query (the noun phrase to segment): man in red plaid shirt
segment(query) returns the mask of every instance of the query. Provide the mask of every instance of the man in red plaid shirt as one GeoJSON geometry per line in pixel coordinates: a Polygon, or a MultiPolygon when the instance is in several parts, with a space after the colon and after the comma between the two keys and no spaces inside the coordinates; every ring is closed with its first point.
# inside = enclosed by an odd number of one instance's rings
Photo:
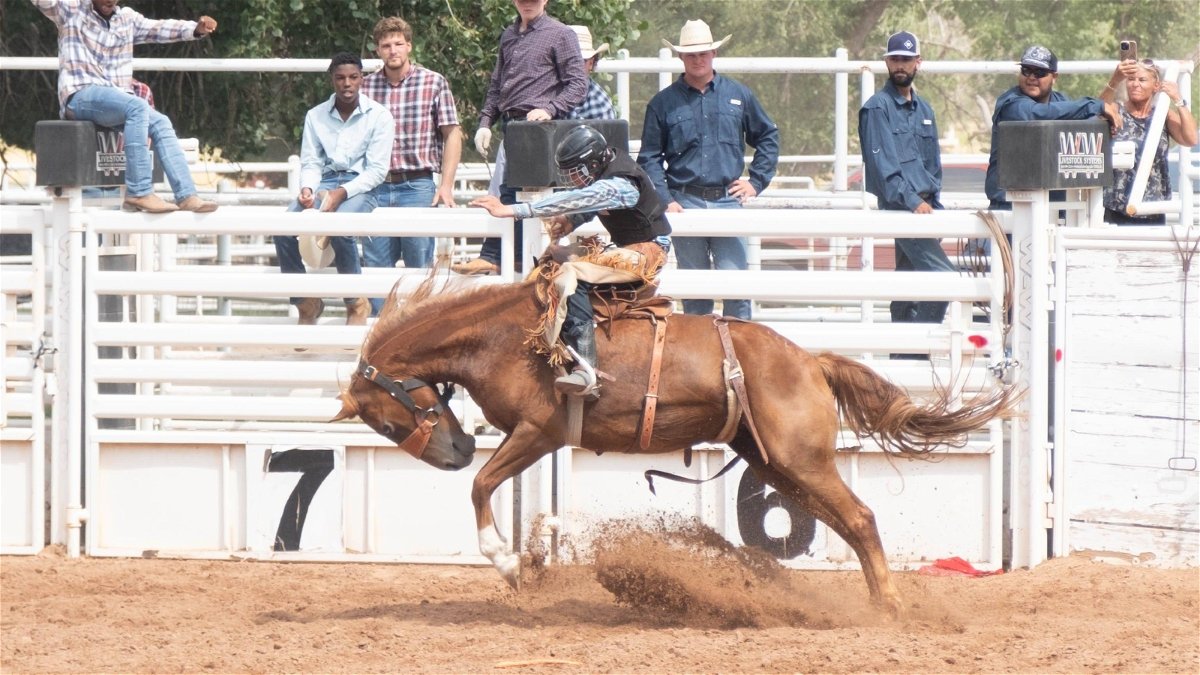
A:
{"type": "MultiPolygon", "coordinates": [[[[378,22],[373,31],[377,54],[384,62],[383,68],[365,78],[360,92],[386,107],[393,114],[396,128],[388,176],[373,192],[379,207],[433,207],[441,204],[454,208],[453,187],[457,166],[461,158],[462,139],[454,98],[446,78],[410,61],[414,35],[411,26],[400,17],[386,17],[378,22]],[[436,187],[433,180],[434,173],[440,173],[440,182],[436,187]]],[[[362,237],[364,262],[367,267],[393,267],[402,259],[406,268],[429,267],[433,261],[434,237],[362,237]]],[[[382,305],[382,299],[372,298],[372,312],[377,315],[382,305]]]]}

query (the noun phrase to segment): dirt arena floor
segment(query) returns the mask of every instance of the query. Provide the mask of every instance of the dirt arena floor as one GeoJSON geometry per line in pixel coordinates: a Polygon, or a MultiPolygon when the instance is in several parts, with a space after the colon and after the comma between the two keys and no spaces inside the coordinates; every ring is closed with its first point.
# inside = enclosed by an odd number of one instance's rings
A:
{"type": "Polygon", "coordinates": [[[6,673],[100,672],[325,673],[405,672],[636,673],[717,672],[1061,672],[1200,673],[1200,572],[1101,563],[1083,558],[1056,559],[1031,570],[979,578],[897,574],[908,608],[906,617],[892,622],[873,611],[860,573],[788,571],[753,555],[695,545],[672,549],[623,540],[588,565],[558,565],[531,572],[520,594],[511,591],[491,568],[373,564],[305,564],[147,559],[66,559],[59,551],[0,560],[0,671],[6,673]]]}

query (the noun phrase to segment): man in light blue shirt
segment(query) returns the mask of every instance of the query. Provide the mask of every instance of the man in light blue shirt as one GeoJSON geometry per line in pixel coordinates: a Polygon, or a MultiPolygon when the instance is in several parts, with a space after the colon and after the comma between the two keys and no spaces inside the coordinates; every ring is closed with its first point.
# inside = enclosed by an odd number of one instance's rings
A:
{"type": "MultiPolygon", "coordinates": [[[[323,212],[360,213],[373,211],[376,205],[371,191],[383,181],[388,172],[395,129],[393,116],[383,105],[359,94],[363,79],[361,58],[344,52],[334,56],[328,69],[334,93],[329,100],[314,107],[306,114],[302,140],[300,190],[297,200],[288,207],[290,213],[314,207],[323,212]]],[[[338,274],[360,274],[361,270],[355,236],[323,236],[318,246],[332,248],[338,274]]],[[[282,273],[305,273],[304,262],[300,254],[298,238],[294,236],[276,236],[275,245],[282,273]]],[[[290,302],[298,307],[300,325],[314,325],[325,307],[321,298],[292,298],[290,302]]],[[[365,298],[345,298],[348,325],[364,325],[371,307],[365,298]]]]}
{"type": "MultiPolygon", "coordinates": [[[[921,64],[918,38],[909,32],[901,31],[889,36],[885,60],[890,78],[884,88],[869,99],[859,111],[859,131],[866,189],[877,197],[879,209],[927,214],[943,207],[939,201],[942,173],[936,121],[931,106],[916,94],[912,85],[921,64]]],[[[937,238],[896,238],[895,243],[896,270],[937,271],[956,271],[937,238]]],[[[947,307],[947,302],[893,301],[890,306],[892,322],[942,323],[947,307]]],[[[897,355],[892,358],[909,358],[917,355],[897,355]]]]}

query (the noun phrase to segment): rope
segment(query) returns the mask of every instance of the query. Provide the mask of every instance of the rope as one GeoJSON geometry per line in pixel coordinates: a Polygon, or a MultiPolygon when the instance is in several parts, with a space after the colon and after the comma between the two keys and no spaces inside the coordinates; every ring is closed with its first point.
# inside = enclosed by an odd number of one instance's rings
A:
{"type": "MultiPolygon", "coordinates": [[[[1000,257],[1004,276],[1004,292],[1002,300],[1002,330],[1006,341],[1012,327],[1011,323],[1015,276],[1011,245],[996,215],[990,211],[977,211],[976,214],[989,229],[996,254],[1000,257]]],[[[966,269],[968,276],[975,277],[983,276],[991,272],[991,262],[983,246],[975,243],[983,240],[969,239],[960,239],[958,245],[959,258],[966,261],[966,269]]],[[[981,302],[974,305],[990,316],[991,306],[981,302]]]]}
{"type": "Polygon", "coordinates": [[[1189,467],[1183,466],[1175,467],[1174,459],[1188,460],[1188,435],[1186,428],[1188,405],[1188,340],[1188,282],[1192,262],[1200,246],[1200,231],[1193,241],[1187,233],[1181,243],[1176,230],[1183,228],[1182,224],[1179,228],[1171,228],[1172,238],[1180,261],[1182,274],[1181,313],[1182,326],[1181,335],[1182,396],[1181,401],[1181,422],[1185,428],[1179,455],[1168,459],[1168,468],[1190,471],[1195,469],[1195,457],[1189,467]]]}

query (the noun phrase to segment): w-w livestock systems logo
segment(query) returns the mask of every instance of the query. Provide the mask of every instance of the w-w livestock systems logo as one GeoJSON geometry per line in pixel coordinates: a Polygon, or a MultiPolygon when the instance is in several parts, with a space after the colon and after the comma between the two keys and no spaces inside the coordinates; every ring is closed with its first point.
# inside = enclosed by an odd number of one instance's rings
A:
{"type": "Polygon", "coordinates": [[[96,128],[96,170],[104,176],[116,176],[124,171],[126,162],[124,147],[124,132],[113,129],[96,128]]]}
{"type": "Polygon", "coordinates": [[[1058,133],[1059,148],[1057,170],[1061,177],[1068,179],[1083,177],[1089,179],[1097,179],[1105,173],[1105,158],[1104,149],[1105,135],[1100,132],[1063,131],[1058,133]]]}

